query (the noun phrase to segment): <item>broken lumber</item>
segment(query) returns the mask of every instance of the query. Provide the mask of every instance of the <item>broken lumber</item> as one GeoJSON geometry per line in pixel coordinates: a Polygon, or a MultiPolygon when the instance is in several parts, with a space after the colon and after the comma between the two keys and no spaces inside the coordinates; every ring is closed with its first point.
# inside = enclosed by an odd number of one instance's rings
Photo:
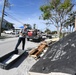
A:
{"type": "Polygon", "coordinates": [[[37,48],[33,49],[29,52],[29,55],[35,58],[38,58],[39,56],[47,46],[47,43],[45,42],[44,42],[40,43],[40,44],[37,48]]]}

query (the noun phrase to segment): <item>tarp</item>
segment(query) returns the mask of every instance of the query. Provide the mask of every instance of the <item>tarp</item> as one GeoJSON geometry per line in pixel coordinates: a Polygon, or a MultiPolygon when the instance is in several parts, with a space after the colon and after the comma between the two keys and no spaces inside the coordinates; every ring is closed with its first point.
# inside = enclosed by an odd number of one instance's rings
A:
{"type": "Polygon", "coordinates": [[[24,28],[24,26],[20,26],[19,28],[24,28]]]}
{"type": "Polygon", "coordinates": [[[45,73],[58,72],[67,73],[71,74],[76,75],[76,32],[74,32],[61,39],[57,42],[52,45],[51,44],[44,56],[35,64],[34,64],[30,70],[32,72],[44,73],[47,74],[45,73]]]}

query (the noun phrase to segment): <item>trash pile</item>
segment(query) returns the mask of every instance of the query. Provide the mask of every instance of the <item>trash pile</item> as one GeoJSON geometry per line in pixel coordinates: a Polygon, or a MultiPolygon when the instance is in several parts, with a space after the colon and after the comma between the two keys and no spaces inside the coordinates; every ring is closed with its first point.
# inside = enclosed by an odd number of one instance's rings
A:
{"type": "Polygon", "coordinates": [[[41,42],[38,47],[33,49],[29,52],[29,56],[30,56],[36,59],[41,58],[47,50],[50,43],[51,46],[54,42],[55,42],[59,40],[59,38],[53,38],[51,39],[47,39],[41,42]]]}
{"type": "MultiPolygon", "coordinates": [[[[38,62],[33,65],[29,72],[41,73],[42,75],[51,73],[52,72],[56,72],[65,73],[69,74],[76,75],[76,32],[74,32],[61,39],[57,42],[53,43],[55,44],[50,45],[47,51],[46,52],[38,62]]],[[[32,75],[31,73],[30,75],[32,75]]]]}

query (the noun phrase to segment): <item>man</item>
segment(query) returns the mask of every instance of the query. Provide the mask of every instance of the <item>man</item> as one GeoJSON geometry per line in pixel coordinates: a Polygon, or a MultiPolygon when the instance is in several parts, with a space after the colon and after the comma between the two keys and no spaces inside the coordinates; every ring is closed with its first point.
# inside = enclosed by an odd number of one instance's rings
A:
{"type": "Polygon", "coordinates": [[[19,36],[19,38],[15,48],[15,50],[18,50],[18,47],[20,44],[22,40],[22,50],[24,50],[25,45],[25,41],[27,33],[27,25],[24,25],[24,28],[20,31],[19,36]]]}

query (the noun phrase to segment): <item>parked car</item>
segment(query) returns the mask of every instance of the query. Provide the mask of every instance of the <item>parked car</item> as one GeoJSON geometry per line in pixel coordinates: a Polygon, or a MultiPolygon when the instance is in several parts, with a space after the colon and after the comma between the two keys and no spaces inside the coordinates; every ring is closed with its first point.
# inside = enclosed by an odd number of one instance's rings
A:
{"type": "Polygon", "coordinates": [[[47,38],[51,39],[52,37],[52,35],[51,34],[47,34],[47,38]]]}
{"type": "Polygon", "coordinates": [[[3,31],[5,34],[12,34],[13,32],[13,30],[7,30],[3,31]]]}
{"type": "Polygon", "coordinates": [[[47,36],[44,32],[42,35],[43,40],[44,39],[48,38],[47,37],[47,36]]]}

